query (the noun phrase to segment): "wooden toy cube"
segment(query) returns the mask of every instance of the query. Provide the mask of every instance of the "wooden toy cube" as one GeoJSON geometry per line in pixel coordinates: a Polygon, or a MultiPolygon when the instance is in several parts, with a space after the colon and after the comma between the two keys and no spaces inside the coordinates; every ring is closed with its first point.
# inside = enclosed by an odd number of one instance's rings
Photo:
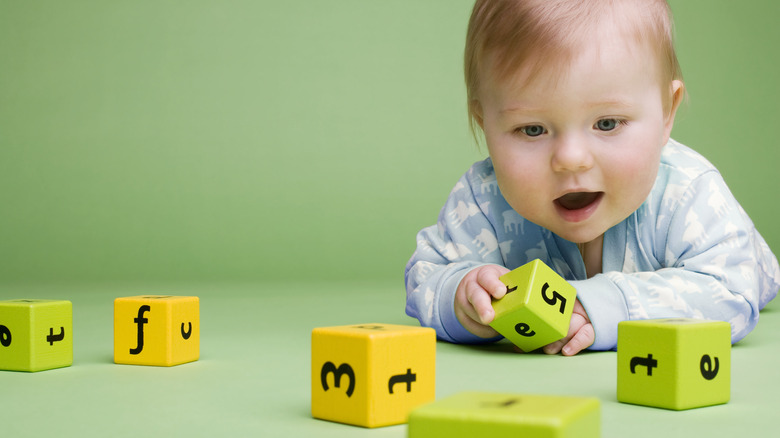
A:
{"type": "Polygon", "coordinates": [[[32,372],[70,366],[73,360],[72,303],[64,300],[36,300],[20,299],[18,300],[0,301],[0,369],[32,372]]]}
{"type": "Polygon", "coordinates": [[[529,395],[481,392],[462,392],[416,409],[410,415],[408,429],[408,438],[440,438],[507,437],[542,438],[563,437],[600,438],[601,419],[599,399],[593,398],[529,395]]]}
{"type": "Polygon", "coordinates": [[[507,294],[499,300],[494,300],[492,304],[495,311],[495,317],[490,326],[525,352],[529,352],[565,337],[568,332],[573,308],[576,298],[576,289],[541,261],[537,259],[511,271],[499,278],[507,285],[507,294]]]}
{"type": "Polygon", "coordinates": [[[199,297],[150,295],[119,298],[114,301],[114,359],[116,363],[125,364],[171,366],[199,360],[199,297]]]}
{"type": "Polygon", "coordinates": [[[623,321],[618,324],[618,346],[617,399],[622,402],[678,410],[728,403],[730,396],[730,368],[731,330],[729,322],[711,321],[683,318],[671,318],[636,321],[623,321]]]}
{"type": "Polygon", "coordinates": [[[311,402],[312,416],[316,418],[366,427],[377,427],[405,423],[412,409],[435,398],[435,360],[436,338],[435,331],[430,328],[373,323],[358,325],[316,328],[312,331],[311,358],[311,402]]]}

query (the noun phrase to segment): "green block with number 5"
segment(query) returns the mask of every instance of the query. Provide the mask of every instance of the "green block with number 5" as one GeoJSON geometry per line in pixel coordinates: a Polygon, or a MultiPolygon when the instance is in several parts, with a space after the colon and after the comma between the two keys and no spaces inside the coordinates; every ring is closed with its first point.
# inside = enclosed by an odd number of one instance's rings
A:
{"type": "Polygon", "coordinates": [[[499,278],[507,285],[507,294],[499,300],[494,300],[492,304],[495,311],[495,317],[490,326],[525,352],[529,352],[565,337],[568,332],[576,295],[576,289],[540,260],[536,259],[511,271],[499,278]]]}

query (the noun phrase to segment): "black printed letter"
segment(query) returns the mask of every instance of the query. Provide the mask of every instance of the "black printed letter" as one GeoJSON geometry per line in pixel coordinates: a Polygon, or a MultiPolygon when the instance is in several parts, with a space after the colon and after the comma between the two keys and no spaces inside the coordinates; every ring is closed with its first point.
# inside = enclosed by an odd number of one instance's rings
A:
{"type": "Polygon", "coordinates": [[[192,333],[192,326],[191,322],[188,322],[188,329],[186,332],[184,328],[185,327],[183,322],[181,325],[181,332],[182,338],[186,340],[189,339],[192,333]]]}
{"type": "Polygon", "coordinates": [[[700,363],[700,370],[703,377],[707,380],[712,380],[717,376],[719,368],[719,362],[718,357],[714,357],[714,369],[713,367],[710,356],[706,354],[702,356],[700,363]]]}
{"type": "Polygon", "coordinates": [[[341,376],[346,374],[350,381],[346,393],[349,398],[354,391],[355,383],[355,377],[354,372],[350,365],[343,363],[337,369],[332,362],[326,362],[321,369],[321,382],[324,390],[328,392],[327,375],[332,372],[334,376],[334,386],[338,388],[340,385],[341,376]]]}
{"type": "Polygon", "coordinates": [[[50,332],[48,336],[46,337],[46,341],[50,343],[50,346],[53,346],[54,342],[62,341],[63,340],[65,336],[64,327],[60,327],[60,333],[56,335],[53,332],[53,327],[50,327],[50,332]]]}
{"type": "Polygon", "coordinates": [[[389,393],[393,395],[393,386],[397,383],[407,383],[407,392],[411,392],[411,386],[412,382],[416,381],[416,374],[411,373],[411,369],[407,369],[406,374],[400,375],[395,375],[390,377],[388,384],[389,393]]]}
{"type": "Polygon", "coordinates": [[[641,357],[633,357],[630,362],[630,370],[632,374],[636,374],[635,368],[638,366],[647,366],[647,376],[652,376],[652,368],[657,367],[657,360],[653,359],[652,354],[649,354],[647,358],[641,357]]]}
{"type": "Polygon", "coordinates": [[[10,346],[12,338],[11,335],[11,331],[4,325],[0,325],[0,345],[6,347],[10,346]]]}
{"type": "Polygon", "coordinates": [[[151,310],[149,305],[144,305],[139,308],[137,318],[134,318],[134,322],[138,325],[137,330],[137,347],[129,350],[130,354],[136,355],[140,353],[143,349],[144,344],[143,325],[148,322],[148,319],[144,317],[144,313],[151,310]]]}

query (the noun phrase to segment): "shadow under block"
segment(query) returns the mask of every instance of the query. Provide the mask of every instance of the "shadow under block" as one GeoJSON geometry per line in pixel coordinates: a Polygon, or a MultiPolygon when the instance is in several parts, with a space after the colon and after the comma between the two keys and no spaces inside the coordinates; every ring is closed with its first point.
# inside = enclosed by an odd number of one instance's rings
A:
{"type": "Polygon", "coordinates": [[[32,372],[70,366],[73,360],[72,302],[63,300],[21,300],[0,301],[0,369],[7,370],[32,372]]]}
{"type": "Polygon", "coordinates": [[[577,291],[564,279],[540,260],[536,259],[511,271],[499,278],[507,285],[507,294],[499,300],[495,300],[492,304],[495,311],[495,317],[490,326],[525,352],[530,352],[567,336],[577,291]]]}
{"type": "Polygon", "coordinates": [[[566,437],[593,438],[600,437],[601,422],[600,403],[597,398],[549,396],[482,392],[462,392],[416,409],[410,415],[408,430],[408,438],[450,438],[495,437],[512,436],[528,438],[562,438],[566,437]]]}
{"type": "Polygon", "coordinates": [[[678,410],[728,403],[730,397],[730,370],[731,330],[729,322],[711,321],[683,318],[670,318],[638,321],[623,321],[618,324],[617,357],[618,361],[617,384],[617,399],[621,402],[678,410]]]}
{"type": "Polygon", "coordinates": [[[312,417],[321,419],[371,428],[406,423],[410,410],[435,399],[435,365],[436,335],[432,328],[372,323],[357,325],[315,328],[312,332],[311,347],[311,401],[312,417]]]}
{"type": "Polygon", "coordinates": [[[199,297],[149,295],[118,298],[114,302],[114,362],[121,364],[171,366],[198,360],[200,331],[199,316],[199,297]]]}

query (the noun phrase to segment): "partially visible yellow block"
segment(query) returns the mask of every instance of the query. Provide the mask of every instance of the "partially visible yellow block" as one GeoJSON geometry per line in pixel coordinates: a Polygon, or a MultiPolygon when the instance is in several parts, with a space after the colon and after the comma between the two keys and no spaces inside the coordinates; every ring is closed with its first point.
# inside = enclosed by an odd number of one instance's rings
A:
{"type": "Polygon", "coordinates": [[[116,363],[125,364],[171,366],[198,360],[200,332],[199,317],[199,297],[148,295],[118,298],[114,302],[114,359],[116,363]]]}
{"type": "Polygon", "coordinates": [[[465,438],[490,437],[557,438],[575,437],[580,438],[600,438],[601,414],[599,399],[594,398],[483,392],[462,392],[416,409],[410,415],[408,430],[408,438],[465,438]]]}
{"type": "Polygon", "coordinates": [[[536,259],[511,271],[499,278],[507,285],[507,293],[503,298],[492,302],[496,315],[490,326],[525,352],[529,352],[561,339],[567,335],[576,297],[576,289],[564,279],[540,260],[536,259]]]}
{"type": "Polygon", "coordinates": [[[372,323],[343,326],[315,328],[312,332],[311,357],[311,402],[312,416],[316,418],[366,427],[370,428],[405,423],[411,410],[435,399],[435,363],[436,335],[432,328],[372,323]]]}

